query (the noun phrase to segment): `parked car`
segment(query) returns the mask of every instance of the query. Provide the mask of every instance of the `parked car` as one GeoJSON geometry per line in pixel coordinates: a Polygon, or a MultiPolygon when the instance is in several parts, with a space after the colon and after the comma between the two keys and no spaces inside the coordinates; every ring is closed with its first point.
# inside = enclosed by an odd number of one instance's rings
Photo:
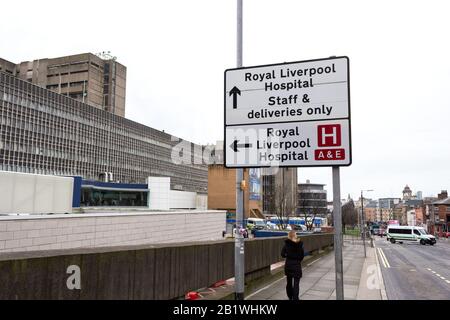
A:
{"type": "Polygon", "coordinates": [[[443,231],[442,233],[442,237],[449,238],[450,238],[450,231],[443,231]]]}
{"type": "Polygon", "coordinates": [[[378,234],[379,226],[378,224],[373,224],[369,226],[370,234],[372,235],[376,235],[378,234]]]}

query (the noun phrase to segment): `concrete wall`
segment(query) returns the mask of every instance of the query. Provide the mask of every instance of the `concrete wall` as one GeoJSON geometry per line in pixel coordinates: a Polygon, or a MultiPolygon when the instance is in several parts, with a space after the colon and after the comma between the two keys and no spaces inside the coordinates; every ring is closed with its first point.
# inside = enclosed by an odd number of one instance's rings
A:
{"type": "MultiPolygon", "coordinates": [[[[134,299],[175,299],[190,291],[210,286],[218,281],[228,279],[234,276],[234,241],[224,240],[189,243],[185,242],[168,245],[144,246],[131,246],[111,248],[47,251],[27,253],[13,253],[0,255],[0,300],[47,299],[63,300],[76,299],[134,299]],[[79,281],[79,288],[68,288],[68,283],[72,284],[77,274],[79,281]],[[78,272],[74,271],[73,267],[78,267],[78,272]]],[[[269,274],[271,265],[282,260],[280,253],[286,237],[274,238],[246,239],[244,243],[245,247],[245,270],[247,282],[269,274]]],[[[301,236],[306,252],[310,253],[331,246],[333,242],[333,233],[301,236]]]]}
{"type": "Polygon", "coordinates": [[[197,194],[194,192],[187,192],[175,190],[170,190],[169,198],[170,200],[170,208],[173,209],[183,209],[196,208],[196,202],[197,194]]]}
{"type": "Polygon", "coordinates": [[[149,209],[154,210],[186,209],[195,209],[206,210],[207,206],[207,199],[202,195],[192,192],[173,190],[170,189],[170,177],[148,177],[148,187],[150,191],[149,200],[149,209]]]}
{"type": "Polygon", "coordinates": [[[73,178],[20,173],[0,171],[0,214],[19,213],[27,213],[31,214],[42,213],[72,213],[73,178]]]}
{"type": "Polygon", "coordinates": [[[14,63],[1,58],[0,59],[0,71],[6,72],[11,74],[15,75],[16,71],[16,64],[14,63]]]}
{"type": "Polygon", "coordinates": [[[197,194],[196,197],[196,208],[199,210],[207,210],[208,206],[207,208],[208,200],[208,196],[205,194],[197,194]]]}
{"type": "Polygon", "coordinates": [[[222,232],[225,228],[225,211],[181,211],[179,212],[153,212],[76,214],[36,216],[8,216],[0,217],[0,253],[10,252],[77,248],[93,248],[98,247],[166,243],[192,241],[215,240],[222,238],[222,232]]]}
{"type": "Polygon", "coordinates": [[[150,189],[150,193],[148,198],[149,200],[149,208],[152,210],[170,210],[170,177],[148,177],[148,188],[150,189]]]}

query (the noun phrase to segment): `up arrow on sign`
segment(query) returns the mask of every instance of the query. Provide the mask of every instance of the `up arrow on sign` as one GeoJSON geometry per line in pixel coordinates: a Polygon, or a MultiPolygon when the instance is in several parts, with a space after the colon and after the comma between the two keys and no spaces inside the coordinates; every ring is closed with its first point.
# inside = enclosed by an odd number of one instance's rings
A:
{"type": "Polygon", "coordinates": [[[233,95],[233,109],[236,109],[237,107],[237,95],[241,95],[241,92],[235,85],[229,93],[230,96],[233,95]]]}

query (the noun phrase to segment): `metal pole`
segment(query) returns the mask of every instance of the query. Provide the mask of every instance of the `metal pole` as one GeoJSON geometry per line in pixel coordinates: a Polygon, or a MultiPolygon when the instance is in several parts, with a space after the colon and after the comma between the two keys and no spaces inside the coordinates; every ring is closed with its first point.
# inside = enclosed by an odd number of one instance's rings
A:
{"type": "Polygon", "coordinates": [[[361,213],[361,223],[362,235],[364,251],[364,257],[366,257],[366,251],[365,234],[365,222],[364,218],[363,203],[363,191],[361,191],[361,200],[362,204],[361,213]]]}
{"type": "Polygon", "coordinates": [[[243,0],[237,0],[237,68],[242,67],[243,63],[243,31],[242,33],[243,27],[243,0]]]}
{"type": "Polygon", "coordinates": [[[363,208],[363,192],[361,189],[361,197],[360,195],[361,203],[361,212],[359,222],[360,230],[361,240],[362,238],[362,224],[363,208]]]}
{"type": "MultiPolygon", "coordinates": [[[[244,179],[244,173],[243,169],[236,169],[236,227],[235,248],[235,300],[244,300],[244,286],[245,280],[244,257],[244,238],[240,231],[243,227],[244,213],[244,192],[241,188],[241,183],[244,179]]],[[[237,67],[242,67],[242,48],[243,44],[242,37],[242,18],[243,0],[237,0],[237,67]]]]}
{"type": "Polygon", "coordinates": [[[334,223],[334,240],[335,262],[336,291],[336,300],[344,300],[343,273],[342,238],[342,219],[340,189],[340,168],[335,166],[332,167],[333,185],[333,207],[334,215],[333,213],[334,223]]]}

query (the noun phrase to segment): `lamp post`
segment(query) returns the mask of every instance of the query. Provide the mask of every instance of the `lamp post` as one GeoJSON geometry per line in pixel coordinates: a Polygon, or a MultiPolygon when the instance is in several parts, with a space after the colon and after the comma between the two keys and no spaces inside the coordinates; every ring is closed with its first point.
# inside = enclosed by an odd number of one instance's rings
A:
{"type": "Polygon", "coordinates": [[[371,190],[361,190],[361,225],[363,242],[364,250],[364,257],[366,257],[366,251],[365,234],[365,225],[364,214],[363,197],[363,193],[364,191],[369,192],[374,190],[369,189],[371,190]]]}

